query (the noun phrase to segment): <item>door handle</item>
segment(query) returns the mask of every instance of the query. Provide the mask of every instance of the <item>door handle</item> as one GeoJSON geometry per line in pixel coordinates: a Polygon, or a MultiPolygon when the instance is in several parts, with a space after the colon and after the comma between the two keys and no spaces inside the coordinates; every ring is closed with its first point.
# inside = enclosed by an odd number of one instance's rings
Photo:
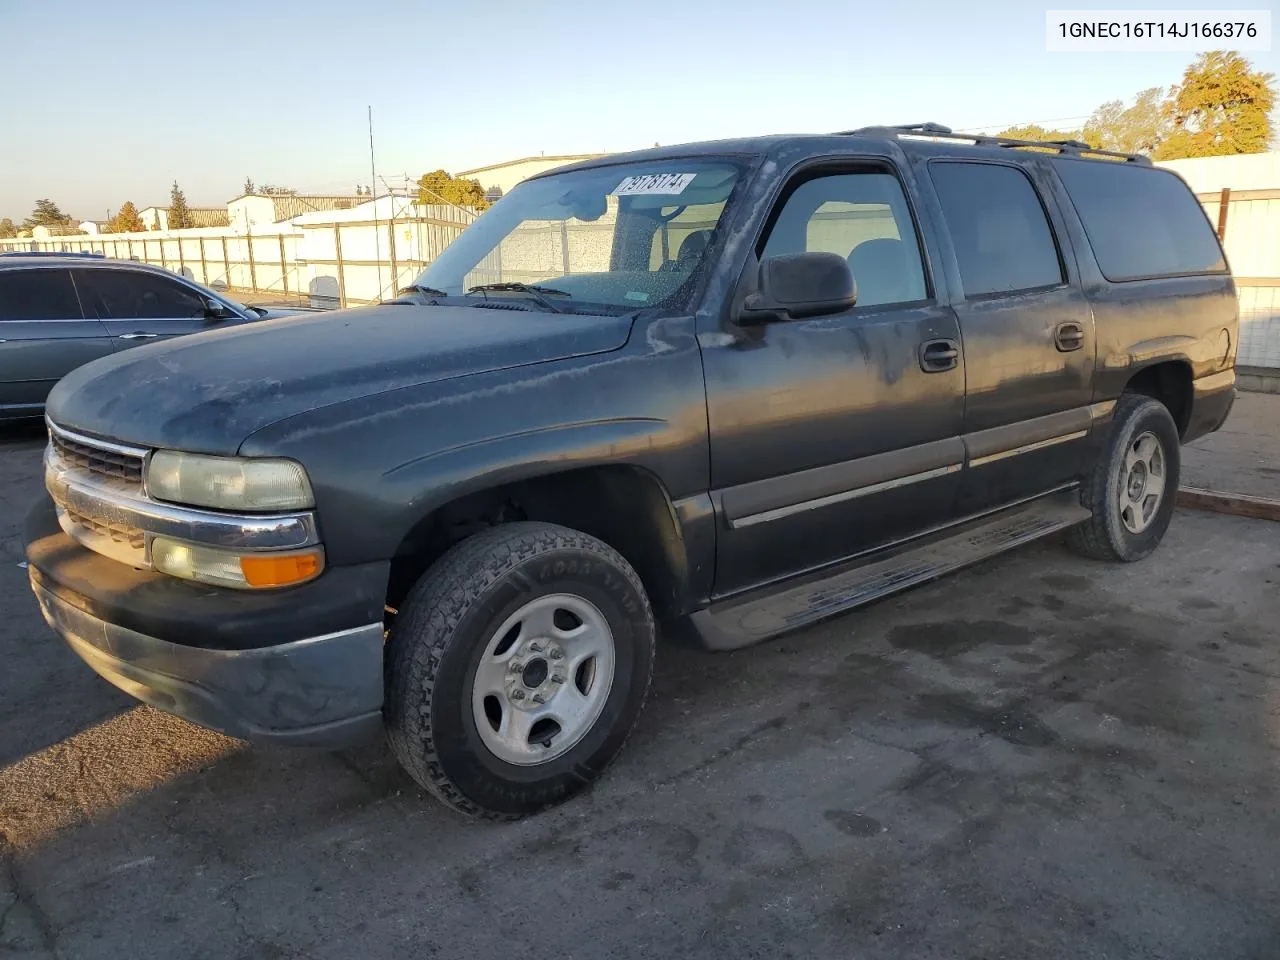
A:
{"type": "Polygon", "coordinates": [[[1079,322],[1063,322],[1056,327],[1054,339],[1056,348],[1062,352],[1069,352],[1082,348],[1084,341],[1084,328],[1079,322]]]}
{"type": "Polygon", "coordinates": [[[119,339],[129,340],[146,339],[157,338],[160,334],[150,333],[134,332],[132,333],[124,334],[120,335],[119,339]]]}
{"type": "Polygon", "coordinates": [[[960,354],[959,345],[956,341],[949,339],[938,339],[927,341],[921,345],[919,352],[919,361],[921,369],[925,372],[943,372],[956,368],[960,354]]]}

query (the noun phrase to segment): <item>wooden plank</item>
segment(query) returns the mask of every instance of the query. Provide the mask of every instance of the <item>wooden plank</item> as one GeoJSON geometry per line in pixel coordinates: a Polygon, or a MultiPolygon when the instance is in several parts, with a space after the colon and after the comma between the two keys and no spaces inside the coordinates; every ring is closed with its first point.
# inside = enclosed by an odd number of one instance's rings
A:
{"type": "Polygon", "coordinates": [[[341,225],[335,222],[334,227],[335,251],[335,261],[337,269],[337,275],[339,290],[339,308],[345,308],[348,304],[345,285],[344,263],[342,258],[341,241],[341,225]]]}
{"type": "Polygon", "coordinates": [[[1217,232],[1220,241],[1224,241],[1225,237],[1230,206],[1231,189],[1224,187],[1221,192],[1219,206],[1217,232]]]}
{"type": "Polygon", "coordinates": [[[1179,506],[1238,516],[1248,517],[1280,522],[1280,500],[1235,493],[1224,493],[1198,488],[1183,486],[1178,491],[1177,502],[1179,506]]]}
{"type": "Polygon", "coordinates": [[[286,254],[284,234],[278,234],[279,245],[280,261],[282,277],[283,290],[285,294],[289,293],[286,259],[286,254]]]}

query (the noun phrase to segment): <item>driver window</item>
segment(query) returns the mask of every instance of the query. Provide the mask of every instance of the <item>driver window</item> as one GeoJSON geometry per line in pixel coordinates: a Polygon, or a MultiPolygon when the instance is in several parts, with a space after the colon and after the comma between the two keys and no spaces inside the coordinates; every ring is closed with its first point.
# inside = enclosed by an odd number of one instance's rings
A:
{"type": "Polygon", "coordinates": [[[95,269],[76,271],[76,281],[86,302],[86,309],[91,309],[98,318],[106,320],[151,319],[186,319],[204,316],[204,305],[202,299],[195,291],[167,278],[142,271],[95,269]]]}
{"type": "Polygon", "coordinates": [[[761,258],[805,252],[831,252],[847,258],[857,286],[857,307],[920,301],[927,296],[922,262],[916,233],[899,180],[890,174],[869,172],[826,176],[804,181],[789,194],[767,238],[761,258]]]}

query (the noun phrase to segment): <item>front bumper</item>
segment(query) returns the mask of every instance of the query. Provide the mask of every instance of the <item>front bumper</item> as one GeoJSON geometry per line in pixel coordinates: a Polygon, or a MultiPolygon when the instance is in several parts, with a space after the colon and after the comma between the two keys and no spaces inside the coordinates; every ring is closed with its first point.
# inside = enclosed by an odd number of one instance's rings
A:
{"type": "Polygon", "coordinates": [[[386,580],[386,564],[331,569],[311,583],[287,590],[249,593],[194,584],[144,570],[136,570],[87,550],[60,530],[51,502],[43,498],[27,518],[26,545],[31,584],[46,620],[79,656],[108,681],[142,701],[206,727],[249,740],[336,748],[379,736],[383,693],[383,630],[381,612],[386,580]]]}

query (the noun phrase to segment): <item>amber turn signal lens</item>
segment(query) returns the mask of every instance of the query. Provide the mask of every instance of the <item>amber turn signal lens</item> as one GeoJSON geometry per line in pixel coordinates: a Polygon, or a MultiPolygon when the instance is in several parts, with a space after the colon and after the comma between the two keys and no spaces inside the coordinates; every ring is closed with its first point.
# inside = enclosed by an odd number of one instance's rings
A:
{"type": "Polygon", "coordinates": [[[318,575],[322,566],[320,551],[310,551],[302,553],[250,555],[240,557],[240,565],[246,582],[253,587],[278,587],[304,582],[318,575]]]}

